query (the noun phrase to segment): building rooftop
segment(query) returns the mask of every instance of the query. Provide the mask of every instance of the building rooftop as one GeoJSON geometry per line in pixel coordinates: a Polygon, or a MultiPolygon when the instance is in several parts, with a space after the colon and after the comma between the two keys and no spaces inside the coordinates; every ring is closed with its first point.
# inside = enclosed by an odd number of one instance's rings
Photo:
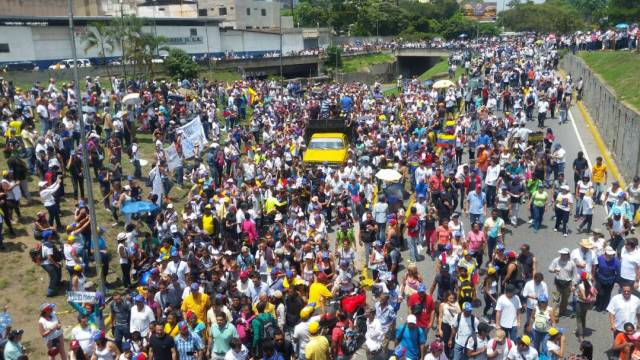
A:
{"type": "MultiPolygon", "coordinates": [[[[40,17],[18,16],[0,16],[0,26],[68,26],[68,17],[64,16],[40,17]]],[[[219,17],[204,17],[182,18],[173,18],[159,17],[155,19],[149,17],[147,18],[142,17],[141,19],[146,20],[150,23],[154,20],[156,25],[191,25],[202,24],[217,25],[224,20],[219,17]]],[[[74,16],[74,25],[82,26],[92,22],[106,22],[118,17],[108,16],[74,16]]]]}

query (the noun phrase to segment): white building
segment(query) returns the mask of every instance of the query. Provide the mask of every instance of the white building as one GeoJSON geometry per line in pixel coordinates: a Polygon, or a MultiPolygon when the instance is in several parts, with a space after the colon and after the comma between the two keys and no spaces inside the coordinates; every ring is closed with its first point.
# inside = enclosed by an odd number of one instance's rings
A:
{"type": "Polygon", "coordinates": [[[281,28],[280,9],[282,3],[262,0],[198,0],[198,15],[202,16],[217,17],[222,19],[220,27],[230,29],[256,29],[281,28]]]}

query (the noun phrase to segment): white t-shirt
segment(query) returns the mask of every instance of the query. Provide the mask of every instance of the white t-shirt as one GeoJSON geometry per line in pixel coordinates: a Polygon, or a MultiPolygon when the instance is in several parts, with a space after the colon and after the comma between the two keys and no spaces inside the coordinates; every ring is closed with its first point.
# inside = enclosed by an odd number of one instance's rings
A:
{"type": "Polygon", "coordinates": [[[559,193],[556,198],[555,201],[555,206],[559,209],[563,210],[564,211],[570,211],[571,207],[572,206],[574,202],[573,195],[570,193],[565,194],[559,193]]]}
{"type": "Polygon", "coordinates": [[[438,357],[434,357],[433,354],[430,353],[425,356],[424,359],[425,360],[448,360],[446,356],[443,351],[438,357]]]}
{"type": "Polygon", "coordinates": [[[180,261],[176,264],[174,261],[170,261],[167,266],[164,272],[168,275],[176,274],[179,280],[182,284],[186,284],[186,276],[190,271],[188,264],[184,261],[180,261]]]}
{"type": "Polygon", "coordinates": [[[629,300],[625,300],[622,293],[613,296],[607,307],[607,312],[614,315],[616,328],[619,331],[624,331],[624,324],[628,322],[632,323],[635,327],[637,324],[637,316],[640,312],[640,299],[634,295],[630,296],[629,300]]]}
{"type": "Polygon", "coordinates": [[[490,338],[483,339],[476,335],[475,341],[473,337],[468,338],[466,345],[466,349],[474,351],[485,349],[486,350],[477,355],[473,357],[466,356],[468,360],[487,360],[487,354],[486,349],[490,338]]]}
{"type": "Polygon", "coordinates": [[[78,341],[84,353],[90,356],[95,352],[96,344],[92,337],[93,333],[96,329],[89,326],[85,329],[78,325],[72,329],[72,338],[78,341]]]}
{"type": "Polygon", "coordinates": [[[621,263],[620,274],[621,278],[628,280],[636,280],[636,270],[640,265],[640,253],[637,249],[630,252],[627,251],[625,246],[621,251],[621,263]]]}
{"type": "Polygon", "coordinates": [[[510,300],[505,293],[497,299],[497,303],[495,309],[497,311],[501,311],[500,326],[506,328],[511,328],[517,326],[517,312],[522,306],[519,297],[515,294],[510,300]]]}
{"type": "Polygon", "coordinates": [[[577,248],[571,251],[570,257],[576,265],[577,269],[577,276],[579,272],[586,272],[590,273],[593,265],[597,265],[598,263],[597,258],[593,250],[589,250],[585,253],[581,252],[581,248],[577,248]]]}
{"type": "Polygon", "coordinates": [[[485,181],[486,185],[493,186],[495,186],[499,177],[501,169],[500,165],[497,165],[493,166],[488,166],[485,181]]]}
{"type": "Polygon", "coordinates": [[[537,305],[537,298],[543,294],[549,297],[548,289],[546,283],[543,281],[536,285],[534,280],[530,280],[526,282],[526,283],[522,291],[522,296],[527,298],[527,309],[533,309],[537,305]],[[534,296],[536,299],[528,298],[528,296],[534,296]]]}
{"type": "Polygon", "coordinates": [[[538,353],[535,349],[531,347],[526,347],[528,348],[524,351],[520,351],[517,346],[513,345],[507,356],[507,360],[538,360],[538,353]]]}
{"type": "Polygon", "coordinates": [[[155,321],[155,316],[153,312],[149,306],[145,305],[141,311],[138,309],[137,305],[134,305],[131,310],[130,315],[130,333],[135,331],[139,331],[142,337],[146,337],[149,332],[149,324],[151,321],[155,321]]]}
{"type": "Polygon", "coordinates": [[[472,317],[465,317],[463,313],[459,313],[460,319],[459,324],[457,317],[454,323],[454,327],[459,326],[457,330],[455,339],[455,343],[463,347],[465,346],[468,338],[477,332],[478,319],[472,319],[472,317]],[[473,321],[473,327],[471,326],[473,321]]]}
{"type": "Polygon", "coordinates": [[[226,354],[224,358],[226,360],[246,360],[248,357],[248,350],[244,344],[243,345],[242,343],[240,352],[237,352],[233,350],[235,349],[230,349],[226,354]]]}

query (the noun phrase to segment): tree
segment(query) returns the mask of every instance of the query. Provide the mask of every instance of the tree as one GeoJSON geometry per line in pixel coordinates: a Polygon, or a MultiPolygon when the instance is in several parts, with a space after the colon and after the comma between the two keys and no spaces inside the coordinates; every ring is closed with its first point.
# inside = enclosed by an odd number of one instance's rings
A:
{"type": "Polygon", "coordinates": [[[530,31],[544,33],[556,32],[563,33],[568,33],[576,31],[584,25],[580,15],[577,10],[567,3],[560,1],[549,1],[541,4],[528,3],[517,5],[514,8],[498,13],[498,25],[502,26],[513,31],[530,31]]]}
{"type": "MultiPolygon", "coordinates": [[[[85,44],[84,45],[84,53],[94,48],[98,49],[98,54],[102,59],[102,63],[106,65],[106,53],[113,53],[116,46],[116,41],[114,37],[112,28],[103,22],[95,22],[88,25],[87,32],[81,37],[85,44]]],[[[109,67],[107,65],[107,73],[110,79],[111,76],[109,67]]]]}
{"type": "Polygon", "coordinates": [[[334,45],[330,45],[332,46],[327,47],[326,52],[327,58],[324,63],[325,66],[329,68],[337,68],[342,67],[343,63],[342,58],[342,49],[334,45]]]}
{"type": "Polygon", "coordinates": [[[640,1],[636,0],[609,0],[608,5],[608,12],[609,22],[614,25],[622,22],[631,23],[636,22],[640,17],[640,1]]]}
{"type": "Polygon", "coordinates": [[[450,18],[442,24],[440,31],[441,35],[446,39],[454,39],[458,37],[462,34],[466,34],[472,36],[476,34],[477,30],[476,23],[466,19],[460,12],[450,18]]]}
{"type": "Polygon", "coordinates": [[[185,51],[181,49],[171,48],[167,57],[164,62],[165,68],[171,77],[178,79],[192,79],[197,77],[199,71],[199,67],[185,51]]]}

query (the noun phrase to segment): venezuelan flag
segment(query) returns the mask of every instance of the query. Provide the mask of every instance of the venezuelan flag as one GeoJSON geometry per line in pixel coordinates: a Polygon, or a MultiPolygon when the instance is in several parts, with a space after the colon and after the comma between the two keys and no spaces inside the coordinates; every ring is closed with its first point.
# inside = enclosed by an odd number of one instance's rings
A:
{"type": "Polygon", "coordinates": [[[248,95],[247,98],[249,105],[253,105],[254,103],[257,99],[257,94],[255,90],[250,87],[249,87],[247,91],[248,95]]]}
{"type": "Polygon", "coordinates": [[[449,134],[441,133],[437,135],[437,146],[440,147],[450,147],[455,146],[455,135],[451,134],[449,134]]]}

